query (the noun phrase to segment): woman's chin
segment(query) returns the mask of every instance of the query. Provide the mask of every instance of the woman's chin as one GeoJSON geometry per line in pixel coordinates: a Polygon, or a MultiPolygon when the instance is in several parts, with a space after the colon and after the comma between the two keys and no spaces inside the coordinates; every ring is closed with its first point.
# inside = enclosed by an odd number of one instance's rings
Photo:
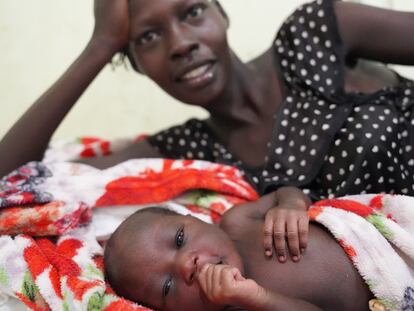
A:
{"type": "Polygon", "coordinates": [[[207,75],[194,80],[182,82],[178,82],[175,94],[170,94],[177,99],[182,102],[189,105],[201,107],[207,109],[216,103],[225,89],[225,85],[224,80],[221,76],[216,70],[212,70],[212,72],[207,73],[207,75]]]}

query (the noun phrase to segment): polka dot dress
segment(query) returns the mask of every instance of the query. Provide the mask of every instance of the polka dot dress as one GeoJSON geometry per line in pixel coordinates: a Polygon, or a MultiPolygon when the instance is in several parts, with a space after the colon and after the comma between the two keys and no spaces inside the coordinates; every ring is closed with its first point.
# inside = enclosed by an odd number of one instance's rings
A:
{"type": "Polygon", "coordinates": [[[209,128],[205,121],[193,119],[182,125],[173,127],[148,138],[149,143],[167,157],[176,158],[199,159],[237,166],[245,172],[246,176],[259,192],[263,194],[274,190],[283,185],[293,185],[301,188],[315,200],[328,197],[369,192],[374,193],[386,192],[414,195],[414,82],[401,77],[398,86],[385,88],[372,94],[344,93],[345,61],[333,6],[334,0],[318,0],[298,8],[284,23],[278,33],[273,46],[279,62],[277,70],[282,73],[285,95],[284,104],[275,115],[275,123],[264,166],[254,169],[248,167],[231,154],[209,128]]]}

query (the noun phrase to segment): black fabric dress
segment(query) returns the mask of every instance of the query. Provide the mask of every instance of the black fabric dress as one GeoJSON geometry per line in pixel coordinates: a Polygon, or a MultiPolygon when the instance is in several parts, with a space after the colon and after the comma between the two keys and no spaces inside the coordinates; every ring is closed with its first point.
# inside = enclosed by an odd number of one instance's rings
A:
{"type": "Polygon", "coordinates": [[[401,77],[398,86],[388,87],[371,94],[353,93],[344,93],[345,60],[333,6],[334,0],[319,0],[299,7],[284,23],[278,33],[273,46],[279,68],[274,68],[282,73],[285,99],[280,109],[275,115],[275,123],[264,166],[257,168],[251,168],[244,164],[228,151],[203,120],[191,119],[184,124],[170,128],[148,138],[149,143],[158,149],[165,157],[174,158],[201,159],[236,166],[243,170],[247,178],[262,195],[285,185],[298,186],[314,200],[335,196],[364,193],[378,193],[382,192],[414,195],[414,82],[401,77]]]}

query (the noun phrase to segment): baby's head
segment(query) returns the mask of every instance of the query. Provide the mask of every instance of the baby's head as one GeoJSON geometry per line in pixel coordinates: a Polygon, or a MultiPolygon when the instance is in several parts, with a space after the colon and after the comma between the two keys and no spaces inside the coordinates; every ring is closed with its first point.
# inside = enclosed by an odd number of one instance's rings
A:
{"type": "Polygon", "coordinates": [[[110,238],[106,246],[104,257],[106,278],[116,293],[128,299],[158,310],[219,310],[224,306],[217,306],[208,301],[201,290],[197,281],[197,276],[202,266],[207,263],[226,263],[243,270],[241,258],[228,235],[219,228],[201,221],[191,216],[184,216],[159,207],[151,207],[137,212],[125,220],[110,238]]]}

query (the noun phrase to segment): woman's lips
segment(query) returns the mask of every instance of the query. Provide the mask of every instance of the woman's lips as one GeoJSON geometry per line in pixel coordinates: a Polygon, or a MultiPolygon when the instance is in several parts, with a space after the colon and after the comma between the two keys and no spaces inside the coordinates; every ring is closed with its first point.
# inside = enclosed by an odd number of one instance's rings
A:
{"type": "Polygon", "coordinates": [[[214,77],[214,63],[210,62],[199,66],[186,72],[186,73],[182,75],[178,78],[178,82],[187,86],[191,88],[197,88],[204,87],[212,81],[214,77]]]}

